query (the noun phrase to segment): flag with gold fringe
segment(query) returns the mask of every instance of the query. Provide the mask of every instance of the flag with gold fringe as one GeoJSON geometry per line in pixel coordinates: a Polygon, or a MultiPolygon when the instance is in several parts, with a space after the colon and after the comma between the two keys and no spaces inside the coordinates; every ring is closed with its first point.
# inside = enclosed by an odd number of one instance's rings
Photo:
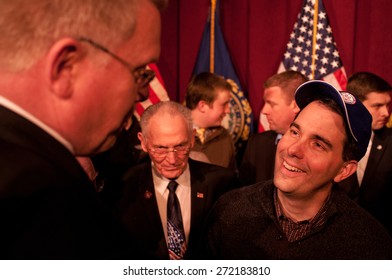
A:
{"type": "Polygon", "coordinates": [[[242,150],[245,141],[249,138],[249,134],[252,132],[252,109],[241,88],[240,82],[235,70],[228,51],[219,22],[219,1],[215,0],[211,0],[211,4],[209,14],[203,35],[198,55],[193,72],[194,75],[204,72],[211,72],[221,76],[225,77],[232,86],[232,98],[230,102],[230,112],[223,121],[222,125],[231,133],[238,153],[242,150]]]}

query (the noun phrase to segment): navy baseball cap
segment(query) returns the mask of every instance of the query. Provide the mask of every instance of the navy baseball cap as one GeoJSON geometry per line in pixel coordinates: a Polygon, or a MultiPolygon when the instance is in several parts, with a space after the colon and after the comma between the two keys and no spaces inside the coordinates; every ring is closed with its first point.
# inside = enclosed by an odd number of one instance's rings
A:
{"type": "Polygon", "coordinates": [[[340,91],[330,84],[326,82],[318,80],[312,80],[305,83],[298,87],[295,94],[295,99],[298,106],[301,110],[311,102],[325,97],[333,99],[342,109],[345,121],[349,129],[351,136],[358,145],[358,150],[356,156],[356,160],[358,161],[365,155],[371,135],[371,131],[372,117],[365,106],[364,106],[360,100],[350,93],[344,91],[340,91]]]}

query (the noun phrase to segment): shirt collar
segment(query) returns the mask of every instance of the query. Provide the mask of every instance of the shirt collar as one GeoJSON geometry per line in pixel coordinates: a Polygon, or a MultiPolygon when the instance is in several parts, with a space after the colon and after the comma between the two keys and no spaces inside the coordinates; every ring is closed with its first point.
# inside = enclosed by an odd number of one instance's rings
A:
{"type": "MultiPolygon", "coordinates": [[[[154,167],[154,163],[152,161],[152,171],[154,186],[155,190],[162,194],[167,190],[167,186],[171,180],[165,177],[158,173],[154,167]]],[[[178,187],[190,187],[190,176],[189,163],[188,163],[183,173],[176,179],[174,180],[178,183],[178,187]]]]}
{"type": "MultiPolygon", "coordinates": [[[[326,200],[321,207],[316,215],[312,218],[308,220],[299,221],[298,223],[305,222],[305,221],[309,222],[312,226],[315,225],[324,225],[327,219],[327,212],[331,204],[331,197],[332,191],[331,191],[326,200]]],[[[285,215],[282,209],[282,207],[277,194],[277,190],[275,187],[274,192],[274,202],[276,214],[279,219],[286,219],[291,220],[290,218],[285,215]]]]}
{"type": "Polygon", "coordinates": [[[275,145],[279,144],[278,143],[281,139],[283,135],[279,133],[280,134],[277,134],[275,141],[275,145]]]}

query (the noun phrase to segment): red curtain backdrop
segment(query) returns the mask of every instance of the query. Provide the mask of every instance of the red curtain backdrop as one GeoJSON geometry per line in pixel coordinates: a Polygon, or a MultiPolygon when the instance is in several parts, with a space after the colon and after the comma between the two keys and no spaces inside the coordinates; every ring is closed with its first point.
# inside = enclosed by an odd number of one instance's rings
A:
{"type": "MultiPolygon", "coordinates": [[[[221,25],[227,45],[242,86],[252,107],[256,123],[263,104],[263,82],[270,76],[276,73],[297,16],[303,4],[302,0],[221,0],[221,25]]],[[[392,37],[391,33],[392,21],[392,3],[388,0],[323,0],[327,12],[334,37],[344,66],[348,76],[357,71],[369,71],[381,76],[392,84],[392,37]]],[[[171,100],[183,102],[187,84],[190,79],[197,55],[211,0],[169,0],[169,5],[162,15],[162,44],[161,57],[158,64],[171,100]]]]}

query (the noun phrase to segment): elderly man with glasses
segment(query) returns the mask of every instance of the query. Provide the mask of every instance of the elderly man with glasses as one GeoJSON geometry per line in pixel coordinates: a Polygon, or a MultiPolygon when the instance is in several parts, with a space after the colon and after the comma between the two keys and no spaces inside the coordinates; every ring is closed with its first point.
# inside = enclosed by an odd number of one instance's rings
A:
{"type": "Polygon", "coordinates": [[[1,246],[0,254],[2,259],[89,259],[132,258],[132,252],[138,257],[144,257],[134,250],[121,226],[100,204],[92,184],[75,157],[89,156],[106,150],[114,144],[118,134],[125,126],[140,92],[146,88],[153,75],[145,66],[157,60],[160,54],[160,11],[166,4],[164,0],[96,0],[74,1],[24,0],[10,1],[0,0],[0,77],[0,197],[2,229],[0,234],[1,246]]]}
{"type": "Polygon", "coordinates": [[[230,189],[235,187],[236,181],[234,172],[222,167],[189,159],[189,153],[194,143],[194,132],[190,110],[180,104],[170,101],[165,101],[151,106],[143,113],[140,123],[142,131],[138,135],[143,150],[148,153],[151,160],[131,168],[125,176],[125,183],[116,208],[117,213],[133,239],[138,240],[141,248],[152,259],[190,259],[197,258],[197,254],[202,226],[210,209],[219,196],[230,189]]]}

